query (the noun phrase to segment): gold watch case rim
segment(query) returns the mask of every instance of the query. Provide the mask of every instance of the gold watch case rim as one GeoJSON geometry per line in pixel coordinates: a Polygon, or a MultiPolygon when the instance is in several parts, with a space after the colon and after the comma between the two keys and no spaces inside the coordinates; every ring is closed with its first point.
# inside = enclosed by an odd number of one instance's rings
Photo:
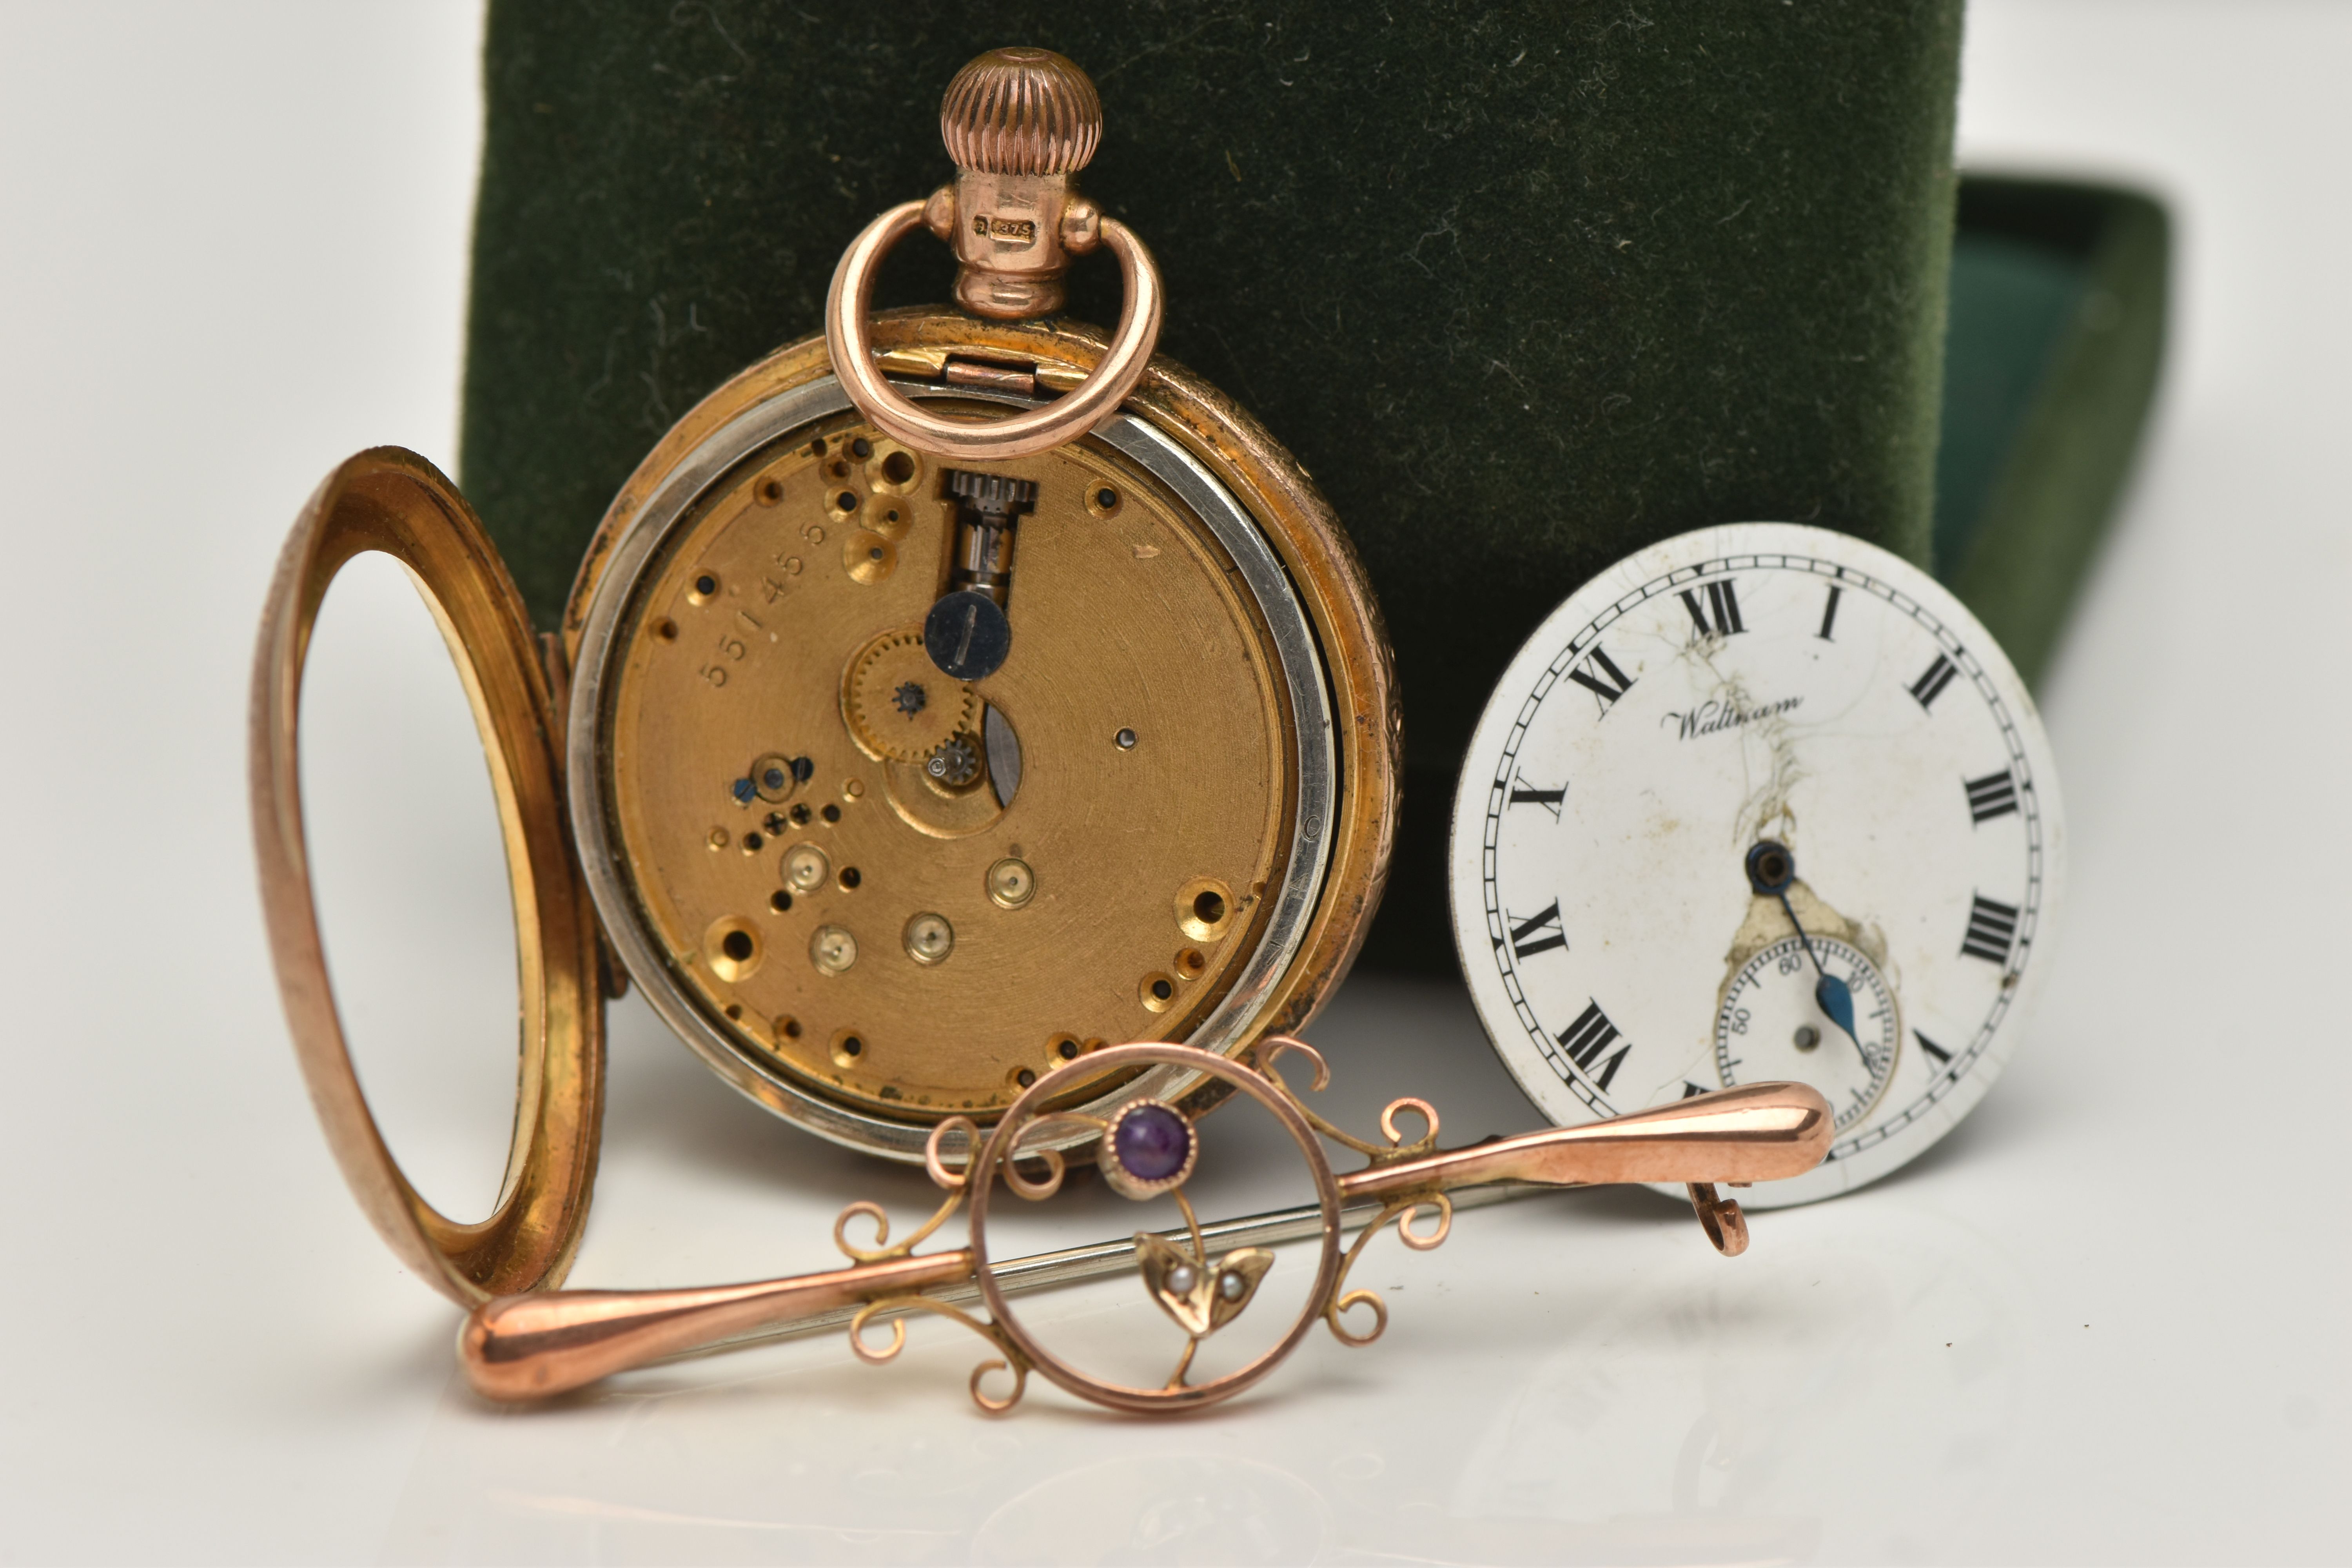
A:
{"type": "Polygon", "coordinates": [[[558,711],[520,595],[469,504],[429,460],[400,447],[366,449],[338,466],[308,501],[282,551],[257,639],[249,710],[250,801],[270,950],[298,1059],[331,1150],[355,1197],[394,1254],[439,1292],[464,1306],[562,1283],[583,1233],[595,1178],[604,1101],[604,1022],[596,926],[563,814],[558,711]],[[329,586],[355,556],[378,552],[404,564],[443,634],[482,740],[500,825],[520,963],[520,1054],[515,1115],[507,1167],[492,1214],[473,1224],[449,1219],[415,1191],[379,1130],[353,1063],[336,1002],[314,897],[301,800],[299,727],[302,681],[311,634],[329,586]]]}

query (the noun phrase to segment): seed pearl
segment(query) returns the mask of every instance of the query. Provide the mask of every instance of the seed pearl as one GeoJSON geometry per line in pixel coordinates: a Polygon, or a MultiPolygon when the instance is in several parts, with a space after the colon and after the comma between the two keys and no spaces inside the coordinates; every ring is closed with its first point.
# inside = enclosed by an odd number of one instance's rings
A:
{"type": "Polygon", "coordinates": [[[1169,1271],[1166,1279],[1167,1286],[1173,1292],[1180,1295],[1188,1294],[1193,1287],[1196,1278],[1195,1271],[1190,1265],[1181,1264],[1169,1271]]]}
{"type": "Polygon", "coordinates": [[[1245,1292],[1247,1283],[1241,1275],[1235,1272],[1229,1271],[1221,1275],[1218,1281],[1218,1289],[1223,1297],[1229,1301],[1238,1301],[1245,1292]]]}

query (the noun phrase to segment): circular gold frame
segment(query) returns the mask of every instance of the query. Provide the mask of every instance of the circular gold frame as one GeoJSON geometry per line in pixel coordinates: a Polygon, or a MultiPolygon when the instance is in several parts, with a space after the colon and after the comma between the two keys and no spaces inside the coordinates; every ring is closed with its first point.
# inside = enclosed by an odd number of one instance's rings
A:
{"type": "Polygon", "coordinates": [[[282,552],[264,616],[252,682],[249,748],[251,799],[264,910],[283,1003],[307,1087],[346,1180],[380,1235],[406,1266],[461,1306],[561,1284],[582,1237],[596,1165],[604,1089],[603,1013],[595,927],[565,827],[553,704],[521,600],[477,520],[447,479],[416,454],[388,447],[362,453],[339,467],[310,498],[282,552]],[[455,658],[485,745],[506,848],[520,961],[521,1056],[513,1141],[498,1205],[486,1220],[463,1225],[436,1211],[405,1179],[369,1111],[335,1005],[313,896],[299,787],[299,709],[303,669],[319,608],[331,582],[350,559],[371,551],[393,556],[411,571],[455,658]]]}
{"type": "Polygon", "coordinates": [[[989,1203],[1000,1171],[1007,1174],[1020,1134],[1060,1089],[1056,1080],[1081,1073],[1086,1068],[1058,1069],[1043,1077],[1007,1109],[962,1180],[970,1199],[968,1231],[973,1274],[996,1329],[1027,1363],[1066,1391],[1102,1405],[1134,1413],[1152,1414],[1201,1408],[1236,1395],[1268,1375],[1325,1316],[1340,1273],[1341,1198],[1339,1184],[1315,1130],[1298,1108],[1265,1078],[1223,1057],[1181,1045],[1141,1043],[1107,1047],[1087,1059],[1089,1067],[1182,1067],[1252,1099],[1269,1111],[1298,1147],[1314,1179],[1321,1225],[1318,1273],[1300,1313],[1281,1340],[1237,1370],[1202,1384],[1151,1388],[1109,1383],[1084,1373],[1045,1350],[1017,1321],[989,1263],[986,1233],[989,1203]]]}

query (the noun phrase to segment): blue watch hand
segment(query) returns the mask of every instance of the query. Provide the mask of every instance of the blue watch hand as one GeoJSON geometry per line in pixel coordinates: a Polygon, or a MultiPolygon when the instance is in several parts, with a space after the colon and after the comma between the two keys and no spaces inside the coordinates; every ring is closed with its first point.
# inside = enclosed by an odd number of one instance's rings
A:
{"type": "Polygon", "coordinates": [[[1816,1002],[1822,1011],[1854,1040],[1859,1049],[1859,1041],[1854,1030],[1852,995],[1849,985],[1842,979],[1825,973],[1818,980],[1815,992],[1816,1002]]]}
{"type": "Polygon", "coordinates": [[[1827,973],[1790,902],[1788,889],[1794,880],[1793,855],[1784,847],[1769,840],[1760,842],[1748,852],[1745,866],[1754,891],[1777,898],[1818,974],[1814,995],[1818,1008],[1853,1041],[1867,1068],[1871,1063],[1867,1051],[1861,1044],[1854,1027],[1852,993],[1846,982],[1827,973]]]}

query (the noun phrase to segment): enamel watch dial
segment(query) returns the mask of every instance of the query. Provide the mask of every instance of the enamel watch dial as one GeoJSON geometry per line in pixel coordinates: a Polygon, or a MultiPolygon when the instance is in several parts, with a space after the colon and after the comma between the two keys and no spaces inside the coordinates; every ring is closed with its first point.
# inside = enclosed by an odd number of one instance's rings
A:
{"type": "Polygon", "coordinates": [[[2051,755],[2031,697],[1990,635],[1948,592],[1898,557],[1847,536],[1791,523],[1741,523],[1685,534],[1635,554],[1585,585],[1548,618],[1516,657],[1476,728],[1455,804],[1449,873],[1456,938],[1480,1016],[1520,1085],[1554,1121],[1572,1125],[1736,1085],[1783,1079],[1811,1083],[1834,1107],[1838,1141],[1815,1173],[1741,1196],[1766,1206],[1825,1197],[1883,1175],[1931,1145],[1979,1100],[2009,1055],[2042,970],[2062,878],[2063,828],[2051,755]]]}

